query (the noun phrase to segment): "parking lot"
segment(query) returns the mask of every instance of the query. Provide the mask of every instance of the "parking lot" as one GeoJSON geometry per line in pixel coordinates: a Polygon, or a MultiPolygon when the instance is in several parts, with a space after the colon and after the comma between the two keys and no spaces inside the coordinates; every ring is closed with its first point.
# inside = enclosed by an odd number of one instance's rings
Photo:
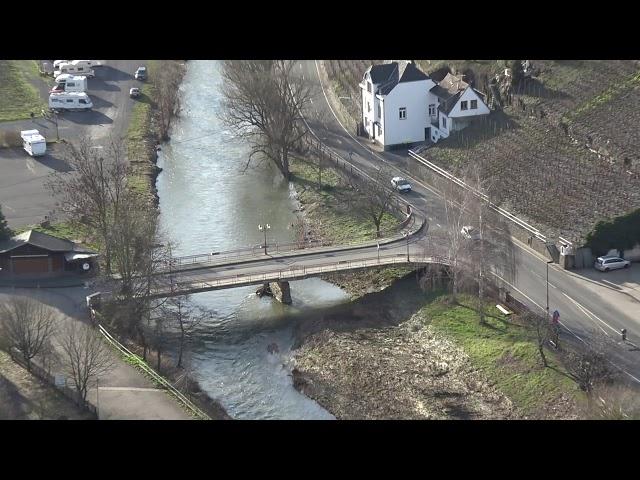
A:
{"type": "MultiPolygon", "coordinates": [[[[103,66],[95,69],[96,77],[88,81],[88,93],[94,104],[93,110],[84,112],[64,112],[58,116],[58,131],[61,138],[70,141],[75,141],[84,136],[89,137],[96,146],[102,145],[109,137],[122,138],[126,135],[131,112],[136,100],[130,98],[128,92],[131,87],[141,85],[133,77],[136,68],[146,63],[141,60],[102,60],[103,66]]],[[[31,157],[20,147],[0,149],[0,205],[10,227],[18,227],[40,223],[55,207],[55,201],[44,186],[48,176],[55,171],[66,173],[69,169],[62,157],[62,145],[48,144],[47,154],[41,157],[31,157]]],[[[36,121],[29,120],[0,123],[0,131],[11,131],[19,134],[20,130],[38,129],[48,142],[56,139],[56,125],[54,121],[39,117],[41,112],[34,112],[37,116],[36,121]]],[[[48,87],[44,81],[39,89],[43,98],[47,99],[48,87]]]]}

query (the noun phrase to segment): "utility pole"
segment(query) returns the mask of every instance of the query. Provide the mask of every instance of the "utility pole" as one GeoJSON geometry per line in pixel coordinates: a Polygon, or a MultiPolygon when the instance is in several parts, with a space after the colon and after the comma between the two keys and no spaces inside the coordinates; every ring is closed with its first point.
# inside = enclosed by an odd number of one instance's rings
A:
{"type": "Polygon", "coordinates": [[[406,239],[407,253],[407,262],[410,263],[409,246],[409,231],[404,231],[403,234],[406,239]]]}
{"type": "Polygon", "coordinates": [[[57,140],[58,142],[60,140],[59,133],[58,119],[58,115],[57,111],[54,110],[53,114],[54,114],[56,128],[56,132],[57,140]]]}
{"type": "Polygon", "coordinates": [[[555,262],[552,260],[550,260],[546,262],[546,309],[547,321],[549,317],[549,264],[555,262]]]}

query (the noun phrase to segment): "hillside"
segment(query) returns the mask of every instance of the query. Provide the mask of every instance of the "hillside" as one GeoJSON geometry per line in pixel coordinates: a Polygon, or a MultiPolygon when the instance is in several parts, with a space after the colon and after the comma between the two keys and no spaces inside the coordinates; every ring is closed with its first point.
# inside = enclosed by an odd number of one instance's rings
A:
{"type": "MultiPolygon", "coordinates": [[[[513,92],[511,103],[500,112],[494,112],[486,119],[440,142],[424,152],[426,158],[455,173],[470,162],[482,163],[485,177],[497,179],[498,200],[507,208],[534,224],[551,235],[560,235],[580,243],[598,220],[609,219],[640,208],[640,166],[637,107],[640,103],[640,64],[636,61],[554,61],[532,60],[537,72],[535,78],[529,79],[513,92]]],[[[466,74],[465,79],[481,90],[488,89],[488,81],[497,73],[504,71],[505,62],[499,61],[423,61],[416,61],[430,75],[448,66],[454,73],[466,74]]],[[[359,100],[358,83],[370,61],[327,61],[327,72],[332,80],[334,91],[359,100]]],[[[342,99],[347,111],[357,119],[359,115],[359,101],[342,99]]]]}

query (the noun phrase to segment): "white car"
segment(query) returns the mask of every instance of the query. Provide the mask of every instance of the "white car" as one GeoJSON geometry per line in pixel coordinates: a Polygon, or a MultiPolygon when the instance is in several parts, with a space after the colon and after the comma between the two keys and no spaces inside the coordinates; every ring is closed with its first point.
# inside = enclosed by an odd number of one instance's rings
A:
{"type": "Polygon", "coordinates": [[[477,241],[481,239],[481,236],[479,231],[472,226],[463,226],[463,227],[461,231],[462,236],[468,240],[470,240],[477,241]]]}
{"type": "Polygon", "coordinates": [[[401,177],[396,177],[392,178],[391,183],[394,188],[400,192],[409,192],[413,189],[412,188],[411,184],[405,179],[401,177]]]}
{"type": "Polygon", "coordinates": [[[597,258],[594,264],[594,267],[599,270],[605,272],[616,269],[627,268],[630,266],[631,262],[616,256],[603,256],[597,258]]]}

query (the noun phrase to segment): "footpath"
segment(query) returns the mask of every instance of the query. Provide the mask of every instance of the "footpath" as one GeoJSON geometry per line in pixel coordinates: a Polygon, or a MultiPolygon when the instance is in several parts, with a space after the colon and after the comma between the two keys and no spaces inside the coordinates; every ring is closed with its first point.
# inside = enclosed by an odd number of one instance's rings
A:
{"type": "MultiPolygon", "coordinates": [[[[88,401],[98,407],[100,420],[189,420],[193,418],[165,391],[157,388],[153,382],[132,366],[128,364],[113,350],[114,369],[104,377],[99,378],[99,391],[93,386],[88,395],[88,401]]],[[[34,298],[56,309],[60,315],[60,331],[70,322],[87,322],[86,313],[86,297],[88,290],[82,287],[63,287],[54,289],[43,288],[37,289],[19,289],[0,288],[0,302],[6,301],[11,295],[22,295],[34,298]]],[[[60,365],[55,367],[61,370],[60,365]]]]}

